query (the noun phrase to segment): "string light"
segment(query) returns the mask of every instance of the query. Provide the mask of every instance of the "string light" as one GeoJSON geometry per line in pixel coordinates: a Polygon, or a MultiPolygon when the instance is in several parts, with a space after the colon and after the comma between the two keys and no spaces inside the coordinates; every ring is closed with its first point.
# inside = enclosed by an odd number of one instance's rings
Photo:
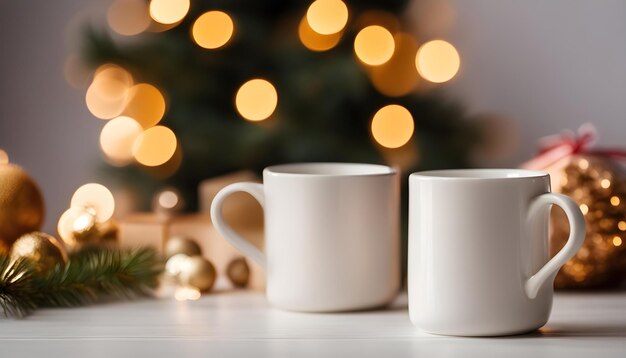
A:
{"type": "Polygon", "coordinates": [[[394,39],[392,35],[388,30],[381,26],[375,25],[374,25],[363,28],[357,35],[354,42],[354,49],[355,53],[360,60],[366,64],[374,66],[383,64],[391,58],[394,52],[395,46],[394,39]]]}
{"type": "Polygon", "coordinates": [[[404,33],[399,33],[394,36],[395,50],[390,60],[379,66],[372,67],[370,71],[371,82],[378,91],[387,96],[394,97],[403,96],[411,92],[417,87],[419,80],[419,75],[415,66],[414,61],[418,46],[416,41],[411,35],[404,33]]]}
{"type": "Polygon", "coordinates": [[[600,184],[603,189],[608,189],[610,187],[611,183],[612,182],[608,179],[602,179],[600,183],[600,184]]]}
{"type": "Polygon", "coordinates": [[[610,203],[614,206],[619,206],[620,202],[620,198],[616,196],[612,196],[610,199],[610,203]]]}
{"type": "Polygon", "coordinates": [[[126,105],[129,92],[133,82],[132,76],[124,69],[114,64],[106,64],[99,67],[95,72],[94,79],[88,89],[85,98],[88,109],[95,117],[102,119],[110,119],[120,115],[126,105]]]}
{"type": "Polygon", "coordinates": [[[234,29],[234,23],[229,15],[220,11],[210,11],[201,15],[194,23],[192,29],[192,36],[195,42],[200,46],[207,49],[216,49],[225,45],[231,39],[234,29]]]}
{"type": "Polygon", "coordinates": [[[580,204],[580,206],[579,207],[583,215],[586,215],[588,213],[589,209],[589,207],[585,204],[580,204]]]}
{"type": "Polygon", "coordinates": [[[460,58],[458,53],[454,46],[447,42],[442,40],[433,40],[422,45],[418,50],[415,63],[419,74],[425,79],[434,83],[441,83],[446,82],[453,78],[457,73],[460,67],[460,58]]]}
{"type": "Polygon", "coordinates": [[[614,236],[612,241],[613,245],[617,247],[622,245],[622,239],[618,236],[614,236]]]}
{"type": "Polygon", "coordinates": [[[147,5],[144,0],[114,0],[107,13],[107,21],[112,30],[124,36],[132,36],[141,33],[147,29],[151,22],[147,5]]]}
{"type": "Polygon", "coordinates": [[[177,145],[177,140],[175,134],[169,128],[162,126],[156,126],[146,130],[138,136],[133,146],[133,153],[135,160],[141,164],[151,167],[161,165],[167,162],[175,153],[177,145]]]}
{"type": "Polygon", "coordinates": [[[123,112],[123,114],[136,120],[144,128],[149,128],[159,123],[166,111],[166,102],[161,92],[155,87],[146,83],[140,83],[132,87],[129,92],[129,100],[123,112]]]}
{"type": "Polygon", "coordinates": [[[236,95],[235,102],[236,108],[240,115],[246,119],[252,121],[260,121],[266,119],[273,113],[277,106],[278,97],[275,87],[269,81],[262,79],[252,79],[242,85],[239,89],[236,95]]]}
{"type": "Polygon", "coordinates": [[[104,222],[110,219],[114,213],[115,203],[112,193],[103,185],[96,183],[90,183],[82,186],[76,190],[71,200],[71,208],[92,208],[95,212],[96,217],[98,222],[104,222]]]}
{"type": "Polygon", "coordinates": [[[414,131],[414,122],[411,113],[403,106],[393,104],[384,107],[377,111],[372,120],[371,127],[372,134],[375,140],[381,145],[388,148],[397,148],[402,146],[408,142],[412,136],[414,131]]]}
{"type": "Polygon", "coordinates": [[[348,17],[348,9],[345,3],[340,0],[315,0],[309,7],[306,14],[307,21],[313,30],[318,33],[324,35],[328,35],[336,33],[342,30],[347,23],[348,17]]]}
{"type": "Polygon", "coordinates": [[[120,166],[126,165],[132,162],[133,158],[132,148],[135,141],[142,132],[142,128],[140,124],[130,117],[121,116],[113,119],[106,123],[101,132],[100,137],[100,145],[103,152],[107,158],[112,164],[120,166]]]}
{"type": "Polygon", "coordinates": [[[164,24],[173,24],[182,20],[188,13],[190,6],[190,0],[151,0],[149,8],[150,16],[157,22],[164,24]]]}
{"type": "Polygon", "coordinates": [[[332,34],[328,35],[324,35],[320,34],[312,29],[308,23],[306,17],[303,17],[299,25],[298,32],[299,38],[303,45],[310,50],[315,51],[325,51],[331,49],[337,45],[340,40],[342,36],[342,31],[332,34]]]}
{"type": "Polygon", "coordinates": [[[176,290],[174,295],[176,300],[180,301],[193,300],[198,300],[201,296],[201,291],[196,288],[188,286],[184,286],[186,287],[178,287],[176,290]]]}

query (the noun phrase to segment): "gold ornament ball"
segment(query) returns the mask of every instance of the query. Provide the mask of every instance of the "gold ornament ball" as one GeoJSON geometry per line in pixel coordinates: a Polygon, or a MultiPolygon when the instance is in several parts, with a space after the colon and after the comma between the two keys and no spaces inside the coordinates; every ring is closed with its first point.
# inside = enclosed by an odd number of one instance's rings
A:
{"type": "Polygon", "coordinates": [[[241,257],[233,259],[228,265],[227,268],[227,276],[231,282],[235,287],[243,287],[247,286],[249,280],[250,274],[249,267],[245,258],[241,257]]]}
{"type": "Polygon", "coordinates": [[[201,249],[199,245],[192,239],[184,236],[171,236],[167,241],[165,245],[164,252],[166,258],[169,258],[177,254],[184,254],[188,256],[196,256],[201,255],[201,249]]]}
{"type": "Polygon", "coordinates": [[[181,284],[194,287],[202,291],[207,291],[211,289],[216,279],[216,272],[214,266],[206,259],[200,256],[195,256],[188,259],[181,268],[181,271],[178,277],[181,284]]]}
{"type": "Polygon", "coordinates": [[[44,216],[44,204],[41,192],[36,184],[25,171],[16,165],[8,164],[0,164],[0,241],[5,246],[9,246],[22,235],[34,231],[39,230],[43,222],[44,216]]]}
{"type": "Polygon", "coordinates": [[[34,232],[24,235],[17,239],[13,245],[10,252],[10,256],[12,260],[16,260],[20,258],[25,258],[31,260],[39,271],[45,273],[52,269],[59,263],[64,264],[67,262],[67,257],[59,241],[50,235],[40,232],[34,232]]]}

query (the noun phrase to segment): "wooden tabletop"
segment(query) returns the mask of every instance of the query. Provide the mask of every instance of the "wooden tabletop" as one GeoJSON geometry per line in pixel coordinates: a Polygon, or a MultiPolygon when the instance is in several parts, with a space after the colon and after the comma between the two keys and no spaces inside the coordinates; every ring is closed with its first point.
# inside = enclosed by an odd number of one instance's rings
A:
{"type": "Polygon", "coordinates": [[[466,338],[435,336],[418,332],[410,323],[406,308],[406,296],[402,294],[388,310],[333,314],[313,314],[286,312],[270,308],[261,293],[241,291],[206,295],[196,301],[179,302],[171,298],[107,304],[80,308],[40,310],[25,319],[0,319],[0,357],[186,357],[193,356],[218,358],[235,356],[246,357],[394,357],[398,356],[423,357],[585,357],[589,358],[626,357],[626,292],[589,294],[561,293],[555,296],[553,311],[549,323],[538,332],[528,335],[498,338],[466,338]]]}

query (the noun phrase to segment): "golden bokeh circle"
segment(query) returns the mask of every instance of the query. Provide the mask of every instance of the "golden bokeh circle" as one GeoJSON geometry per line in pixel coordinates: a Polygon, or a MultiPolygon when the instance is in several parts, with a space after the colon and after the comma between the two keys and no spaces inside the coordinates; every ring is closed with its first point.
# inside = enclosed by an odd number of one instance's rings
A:
{"type": "Polygon", "coordinates": [[[150,0],[149,13],[153,20],[162,24],[173,24],[182,20],[188,13],[190,6],[190,0],[150,0]]]}
{"type": "Polygon", "coordinates": [[[375,66],[381,65],[390,60],[393,54],[394,54],[395,44],[393,36],[388,30],[381,26],[375,25],[364,27],[359,33],[358,33],[354,41],[354,50],[357,57],[364,63],[368,65],[375,66]]]}
{"type": "Polygon", "coordinates": [[[0,164],[8,164],[9,162],[9,157],[7,152],[1,149],[0,150],[0,164]]]}
{"type": "Polygon", "coordinates": [[[315,0],[309,7],[306,14],[307,21],[312,29],[316,32],[323,35],[328,35],[336,33],[342,30],[346,26],[348,19],[348,9],[345,3],[340,0],[315,0]]]}
{"type": "Polygon", "coordinates": [[[267,80],[257,78],[248,81],[241,86],[237,92],[235,99],[236,108],[242,117],[251,121],[260,121],[265,119],[272,115],[277,106],[278,96],[275,87],[267,80]]]}
{"type": "Polygon", "coordinates": [[[86,207],[94,210],[98,222],[105,222],[111,218],[114,212],[115,206],[114,198],[111,192],[103,185],[96,183],[89,183],[82,186],[76,190],[71,200],[71,208],[77,208],[83,211],[86,207]]]}
{"type": "Polygon", "coordinates": [[[417,52],[418,46],[416,40],[410,35],[406,33],[399,33],[394,36],[395,48],[393,55],[389,61],[379,66],[370,67],[370,77],[373,85],[379,92],[387,96],[396,97],[407,95],[417,87],[420,78],[414,63],[415,56],[417,52]]]}
{"type": "Polygon", "coordinates": [[[460,58],[458,53],[453,45],[443,40],[434,40],[426,43],[421,46],[417,53],[415,62],[417,70],[422,77],[427,80],[434,83],[441,83],[446,82],[453,78],[458,73],[460,66],[460,58]]]}
{"type": "Polygon", "coordinates": [[[124,109],[127,103],[133,80],[129,72],[119,66],[112,64],[104,64],[95,71],[94,78],[86,93],[85,98],[86,104],[90,112],[96,117],[102,119],[110,119],[119,115],[124,109]]]}
{"type": "Polygon", "coordinates": [[[333,34],[327,35],[323,35],[316,32],[311,28],[307,20],[304,16],[299,25],[298,32],[299,38],[303,45],[310,50],[315,51],[326,51],[336,46],[339,42],[342,36],[342,31],[333,34]]]}
{"type": "Polygon", "coordinates": [[[156,126],[146,130],[138,136],[133,146],[133,155],[136,161],[145,166],[154,167],[164,164],[174,155],[177,147],[177,140],[173,131],[167,127],[161,126],[156,126]]]}
{"type": "Polygon", "coordinates": [[[414,121],[410,112],[403,106],[392,104],[384,107],[377,111],[372,120],[371,125],[371,131],[374,138],[381,146],[388,148],[398,148],[406,144],[412,136],[414,131],[414,121]]]}
{"type": "Polygon", "coordinates": [[[163,95],[155,86],[145,83],[142,83],[135,85],[130,89],[128,97],[129,99],[123,111],[123,114],[136,120],[144,128],[149,128],[159,123],[166,111],[166,103],[163,95]]]}
{"type": "Polygon", "coordinates": [[[130,164],[133,160],[133,153],[132,151],[134,143],[143,130],[141,125],[131,117],[121,116],[108,121],[103,128],[100,135],[100,145],[102,150],[106,157],[112,164],[120,166],[130,164]]]}
{"type": "Polygon", "coordinates": [[[192,27],[192,39],[200,46],[207,49],[216,49],[225,45],[232,37],[234,30],[234,25],[233,21],[229,15],[221,11],[210,11],[201,15],[194,23],[192,27]]]}

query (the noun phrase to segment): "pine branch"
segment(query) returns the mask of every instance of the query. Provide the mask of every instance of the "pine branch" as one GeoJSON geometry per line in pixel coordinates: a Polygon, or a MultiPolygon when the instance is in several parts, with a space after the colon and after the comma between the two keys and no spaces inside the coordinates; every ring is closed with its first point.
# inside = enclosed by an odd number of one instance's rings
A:
{"type": "Polygon", "coordinates": [[[90,248],[71,254],[66,265],[58,265],[46,275],[37,275],[28,261],[17,261],[12,264],[6,256],[0,257],[0,305],[4,310],[6,316],[22,317],[38,307],[62,307],[75,306],[93,303],[104,298],[126,299],[148,295],[158,283],[158,279],[163,267],[161,260],[152,249],[143,249],[128,251],[104,248],[90,248]]]}

